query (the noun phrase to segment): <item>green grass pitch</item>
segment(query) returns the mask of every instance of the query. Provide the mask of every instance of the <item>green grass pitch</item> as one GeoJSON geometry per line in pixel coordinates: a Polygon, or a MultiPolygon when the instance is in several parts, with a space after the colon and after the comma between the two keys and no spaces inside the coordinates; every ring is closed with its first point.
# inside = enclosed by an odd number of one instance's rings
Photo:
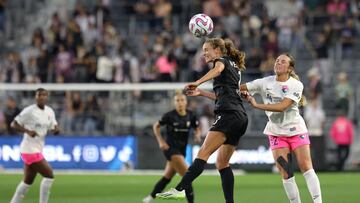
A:
{"type": "MultiPolygon", "coordinates": [[[[141,203],[143,198],[149,193],[154,185],[161,175],[75,175],[64,175],[58,174],[54,183],[49,202],[51,203],[141,203]]],[[[235,175],[235,202],[252,203],[258,203],[262,202],[271,203],[288,203],[282,186],[279,174],[263,173],[249,173],[245,175],[235,175]]],[[[328,203],[356,203],[360,202],[360,173],[318,173],[322,186],[323,202],[328,203]]],[[[224,202],[219,175],[202,175],[194,182],[195,200],[198,203],[219,203],[224,202]]],[[[8,203],[18,183],[22,177],[20,174],[0,174],[0,203],[8,203]]],[[[296,178],[303,203],[312,203],[304,179],[301,174],[297,173],[296,178]]],[[[35,183],[30,189],[23,203],[31,203],[38,202],[39,186],[42,177],[38,176],[35,183]]],[[[175,177],[167,187],[173,187],[178,181],[180,177],[175,177]]],[[[169,202],[187,202],[185,201],[173,201],[155,200],[154,203],[169,202]]]]}

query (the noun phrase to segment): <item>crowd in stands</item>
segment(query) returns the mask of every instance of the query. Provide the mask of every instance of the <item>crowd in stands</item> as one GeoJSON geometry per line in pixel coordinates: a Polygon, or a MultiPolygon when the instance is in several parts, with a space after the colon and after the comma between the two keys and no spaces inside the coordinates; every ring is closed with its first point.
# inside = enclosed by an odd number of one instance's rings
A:
{"type": "MultiPolygon", "coordinates": [[[[353,91],[347,80],[346,72],[339,74],[337,82],[333,82],[331,72],[331,58],[350,58],[354,56],[354,50],[359,43],[360,2],[355,0],[280,0],[255,1],[249,0],[195,0],[191,1],[161,0],[121,1],[119,13],[114,12],[112,8],[114,1],[100,1],[93,8],[79,2],[71,12],[65,17],[56,12],[48,19],[48,23],[34,30],[30,42],[24,49],[9,51],[0,63],[0,83],[116,83],[181,82],[192,81],[207,72],[208,66],[204,62],[201,51],[202,39],[196,38],[187,31],[187,22],[193,14],[202,12],[208,14],[216,24],[213,36],[229,37],[242,50],[246,51],[246,77],[255,78],[272,74],[272,69],[276,56],[280,53],[289,51],[294,54],[297,48],[304,47],[303,51],[310,53],[308,58],[314,61],[313,66],[307,73],[309,84],[305,90],[310,105],[305,112],[310,112],[311,116],[305,116],[309,122],[317,121],[318,126],[308,125],[315,130],[314,134],[324,134],[317,129],[322,128],[325,121],[324,111],[322,105],[322,86],[333,85],[336,91],[337,108],[348,110],[353,91]],[[135,33],[127,33],[128,26],[120,26],[116,20],[120,16],[135,16],[135,33]],[[341,47],[339,53],[332,54],[337,46],[341,47]]],[[[60,119],[66,132],[86,132],[101,131],[104,127],[104,116],[96,96],[92,94],[82,95],[75,92],[65,94],[65,105],[61,107],[64,113],[60,119]]],[[[6,126],[20,108],[15,99],[9,96],[0,119],[6,126]]],[[[0,31],[4,25],[3,11],[6,7],[6,1],[0,1],[0,31]]],[[[205,105],[203,113],[210,120],[211,116],[205,105]]],[[[9,128],[6,133],[13,133],[9,128]]]]}

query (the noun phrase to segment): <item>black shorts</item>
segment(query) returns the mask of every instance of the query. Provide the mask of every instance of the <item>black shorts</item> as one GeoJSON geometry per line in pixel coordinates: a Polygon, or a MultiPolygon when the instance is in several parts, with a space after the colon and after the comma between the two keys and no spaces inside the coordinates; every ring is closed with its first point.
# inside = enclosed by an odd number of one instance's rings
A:
{"type": "Polygon", "coordinates": [[[229,144],[235,146],[237,146],[240,139],[245,133],[247,128],[248,123],[248,119],[246,114],[242,112],[234,111],[224,111],[216,114],[215,121],[209,131],[218,131],[224,133],[226,137],[226,142],[225,140],[224,144],[229,144]]]}
{"type": "Polygon", "coordinates": [[[170,161],[171,161],[171,157],[174,155],[183,155],[185,158],[186,154],[186,148],[177,148],[171,147],[167,150],[164,150],[163,153],[167,160],[170,161]]]}

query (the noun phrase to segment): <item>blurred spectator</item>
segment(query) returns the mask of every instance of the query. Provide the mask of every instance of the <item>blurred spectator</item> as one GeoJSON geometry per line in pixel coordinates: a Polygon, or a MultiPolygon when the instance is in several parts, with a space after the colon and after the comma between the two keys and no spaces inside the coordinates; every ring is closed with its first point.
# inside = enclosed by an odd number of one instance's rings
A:
{"type": "Polygon", "coordinates": [[[210,16],[215,22],[221,17],[224,15],[224,12],[220,1],[216,0],[205,0],[203,3],[203,13],[204,13],[210,16]]]}
{"type": "Polygon", "coordinates": [[[340,34],[341,34],[342,52],[342,57],[345,58],[349,58],[353,56],[353,53],[357,37],[357,34],[356,29],[355,29],[353,20],[350,18],[349,17],[346,21],[346,25],[345,26],[342,30],[340,34]]]}
{"type": "Polygon", "coordinates": [[[279,17],[276,22],[276,25],[279,31],[278,30],[279,48],[284,52],[289,51],[293,43],[294,35],[293,30],[294,32],[294,29],[298,23],[298,18],[295,14],[294,16],[287,16],[279,17]]]}
{"type": "Polygon", "coordinates": [[[38,75],[41,83],[44,83],[51,82],[50,79],[50,69],[49,71],[50,65],[50,57],[46,49],[41,49],[39,57],[35,60],[38,60],[36,61],[38,68],[38,75]]]}
{"type": "Polygon", "coordinates": [[[325,34],[326,33],[320,33],[317,35],[317,39],[314,44],[316,53],[316,59],[314,63],[314,66],[318,67],[320,71],[322,77],[321,78],[324,84],[327,85],[330,83],[331,78],[332,74],[330,61],[328,58],[328,52],[330,41],[325,34]]]}
{"type": "Polygon", "coordinates": [[[265,53],[269,52],[273,52],[276,56],[278,54],[279,50],[277,35],[275,31],[270,31],[267,37],[267,39],[265,43],[263,49],[264,47],[264,51],[265,53]]]}
{"type": "Polygon", "coordinates": [[[350,151],[350,147],[353,142],[354,130],[354,128],[352,122],[346,118],[344,113],[343,111],[339,111],[339,115],[335,121],[333,123],[330,130],[330,134],[332,139],[337,146],[337,155],[338,161],[337,170],[339,171],[343,171],[345,162],[348,157],[350,151]]]}
{"type": "Polygon", "coordinates": [[[322,107],[320,106],[318,101],[314,100],[310,100],[308,105],[305,106],[304,113],[304,119],[306,123],[310,137],[309,138],[312,146],[311,153],[314,159],[319,160],[315,163],[314,164],[315,168],[322,169],[326,169],[325,166],[326,166],[325,159],[326,141],[324,135],[324,130],[326,119],[325,113],[322,107]]]}
{"type": "Polygon", "coordinates": [[[17,105],[16,101],[13,97],[9,96],[6,101],[6,105],[4,111],[3,109],[4,118],[5,116],[6,128],[7,132],[5,132],[9,135],[13,135],[17,134],[15,130],[12,128],[11,127],[11,123],[15,117],[19,114],[21,110],[20,109],[17,105]]]}
{"type": "Polygon", "coordinates": [[[330,15],[335,15],[339,14],[343,16],[347,10],[347,3],[345,1],[341,0],[329,0],[326,6],[327,12],[330,15]]]}
{"type": "Polygon", "coordinates": [[[274,52],[270,51],[268,52],[266,52],[266,54],[265,59],[261,62],[260,67],[260,69],[262,76],[263,77],[271,75],[275,74],[274,73],[274,71],[273,67],[275,63],[275,57],[274,52]]]}
{"type": "Polygon", "coordinates": [[[125,51],[122,58],[123,58],[122,68],[123,74],[123,78],[122,82],[125,82],[136,83],[140,82],[140,77],[139,62],[137,57],[130,51],[125,51]]]}
{"type": "Polygon", "coordinates": [[[85,48],[82,46],[78,46],[77,49],[76,56],[73,60],[73,82],[80,83],[85,83],[90,81],[89,78],[89,73],[90,65],[88,61],[86,58],[87,53],[85,48]]]}
{"type": "Polygon", "coordinates": [[[58,48],[58,52],[56,56],[55,57],[55,62],[56,80],[58,83],[69,82],[71,81],[72,71],[72,64],[73,56],[66,48],[64,44],[59,44],[58,48]]]}
{"type": "Polygon", "coordinates": [[[65,35],[65,29],[64,24],[61,20],[57,12],[52,15],[52,16],[49,20],[48,24],[47,28],[48,27],[46,34],[47,42],[50,48],[53,49],[57,47],[57,44],[61,43],[65,35]]]}
{"type": "Polygon", "coordinates": [[[91,22],[89,22],[88,32],[84,33],[83,34],[84,45],[87,51],[90,51],[96,42],[100,41],[101,37],[99,30],[96,27],[95,23],[91,22]]]}
{"type": "Polygon", "coordinates": [[[307,72],[308,80],[309,78],[309,83],[307,86],[307,97],[311,100],[317,101],[319,104],[321,108],[322,106],[322,95],[323,89],[319,72],[319,70],[317,67],[313,67],[307,72]]]}
{"type": "Polygon", "coordinates": [[[24,74],[25,72],[25,82],[28,83],[39,83],[40,81],[39,75],[39,71],[36,58],[35,57],[31,57],[30,59],[29,57],[29,61],[25,67],[24,74]]]}
{"type": "Polygon", "coordinates": [[[172,3],[166,0],[157,0],[153,5],[153,12],[155,16],[155,18],[152,27],[155,31],[159,31],[163,29],[163,25],[162,27],[163,21],[164,19],[171,16],[172,8],[172,3]]]}
{"type": "Polygon", "coordinates": [[[78,92],[73,92],[72,97],[71,103],[72,119],[72,123],[71,130],[75,132],[76,133],[80,133],[82,129],[83,125],[83,120],[84,106],[84,102],[82,101],[81,94],[78,92]]]}
{"type": "Polygon", "coordinates": [[[247,74],[254,79],[259,78],[261,75],[260,69],[262,61],[260,60],[262,60],[261,56],[260,51],[258,48],[254,47],[251,50],[250,54],[246,57],[246,62],[247,74]]]}
{"type": "Polygon", "coordinates": [[[99,57],[97,61],[97,67],[96,76],[97,82],[104,83],[109,83],[113,82],[114,77],[113,79],[114,71],[115,69],[113,60],[108,56],[107,55],[103,55],[99,57]]]}
{"type": "Polygon", "coordinates": [[[169,53],[165,53],[160,56],[157,60],[155,64],[156,68],[157,67],[159,75],[159,81],[162,82],[173,82],[176,77],[176,71],[177,65],[175,57],[173,53],[171,52],[169,53]]]}
{"type": "Polygon", "coordinates": [[[309,104],[305,106],[304,114],[304,118],[307,126],[308,127],[309,135],[312,136],[322,136],[324,135],[323,132],[325,124],[326,118],[325,113],[322,107],[321,108],[316,100],[310,100],[309,104]]]}
{"type": "Polygon", "coordinates": [[[91,135],[100,130],[99,126],[100,126],[102,115],[96,96],[92,95],[88,95],[87,99],[84,106],[84,115],[83,113],[84,121],[84,131],[85,135],[91,135]]]}
{"type": "Polygon", "coordinates": [[[353,90],[347,78],[347,74],[344,72],[340,72],[337,76],[337,82],[338,82],[335,87],[336,105],[336,107],[337,109],[342,111],[347,115],[349,111],[350,102],[353,94],[353,90]]]}
{"type": "Polygon", "coordinates": [[[4,62],[3,67],[0,68],[0,81],[6,83],[17,83],[22,82],[22,81],[24,77],[24,72],[23,63],[22,63],[18,54],[19,53],[13,52],[9,52],[4,62]]]}

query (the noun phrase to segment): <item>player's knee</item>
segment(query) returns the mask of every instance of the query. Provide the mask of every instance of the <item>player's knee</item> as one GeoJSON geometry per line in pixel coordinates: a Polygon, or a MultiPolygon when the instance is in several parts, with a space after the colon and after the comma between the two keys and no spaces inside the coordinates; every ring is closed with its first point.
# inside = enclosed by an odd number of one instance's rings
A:
{"type": "Polygon", "coordinates": [[[303,173],[309,170],[313,169],[312,162],[310,161],[305,161],[298,163],[300,171],[302,172],[300,173],[303,173]]]}
{"type": "Polygon", "coordinates": [[[221,160],[217,160],[216,162],[216,166],[217,170],[219,170],[223,169],[227,167],[229,167],[229,163],[225,161],[221,160]]]}

